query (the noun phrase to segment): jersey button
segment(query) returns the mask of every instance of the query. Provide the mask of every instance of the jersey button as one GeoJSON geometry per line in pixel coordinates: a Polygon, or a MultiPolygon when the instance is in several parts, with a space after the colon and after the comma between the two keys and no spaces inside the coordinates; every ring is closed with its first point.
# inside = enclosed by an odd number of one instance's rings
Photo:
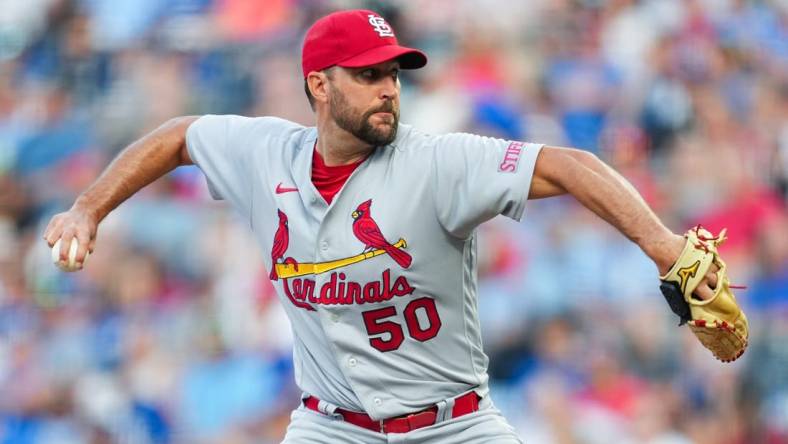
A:
{"type": "Polygon", "coordinates": [[[354,358],[350,358],[348,361],[348,365],[351,367],[355,367],[357,364],[357,360],[354,358]]]}
{"type": "Polygon", "coordinates": [[[382,400],[379,398],[375,398],[373,401],[376,406],[378,406],[382,405],[382,400]]]}
{"type": "Polygon", "coordinates": [[[334,322],[338,322],[339,320],[339,315],[335,313],[333,313],[330,315],[330,319],[334,322]]]}
{"type": "Polygon", "coordinates": [[[329,246],[327,242],[326,241],[322,241],[320,245],[321,250],[325,251],[328,250],[329,246]]]}

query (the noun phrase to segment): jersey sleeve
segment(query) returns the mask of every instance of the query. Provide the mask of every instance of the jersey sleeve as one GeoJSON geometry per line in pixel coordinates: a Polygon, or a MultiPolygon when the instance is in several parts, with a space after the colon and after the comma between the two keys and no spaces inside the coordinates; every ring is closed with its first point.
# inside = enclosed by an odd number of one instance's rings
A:
{"type": "Polygon", "coordinates": [[[254,171],[265,165],[258,165],[251,150],[263,148],[262,144],[278,131],[275,119],[264,117],[255,118],[230,115],[205,115],[193,122],[186,132],[186,147],[191,158],[205,175],[211,195],[215,199],[228,201],[246,217],[251,212],[254,171]]]}
{"type": "Polygon", "coordinates": [[[440,137],[434,152],[433,167],[434,190],[438,217],[444,228],[455,236],[462,238],[468,237],[476,226],[500,214],[519,221],[523,213],[525,204],[528,197],[537,157],[543,145],[505,140],[469,134],[450,134],[440,137]]]}

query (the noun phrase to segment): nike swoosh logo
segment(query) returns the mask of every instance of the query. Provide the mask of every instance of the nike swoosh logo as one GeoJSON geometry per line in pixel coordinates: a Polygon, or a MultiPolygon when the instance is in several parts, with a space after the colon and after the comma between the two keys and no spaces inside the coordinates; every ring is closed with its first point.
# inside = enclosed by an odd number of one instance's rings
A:
{"type": "Polygon", "coordinates": [[[276,194],[281,194],[289,192],[297,192],[299,188],[292,188],[282,187],[282,183],[280,182],[277,186],[275,190],[276,194]]]}

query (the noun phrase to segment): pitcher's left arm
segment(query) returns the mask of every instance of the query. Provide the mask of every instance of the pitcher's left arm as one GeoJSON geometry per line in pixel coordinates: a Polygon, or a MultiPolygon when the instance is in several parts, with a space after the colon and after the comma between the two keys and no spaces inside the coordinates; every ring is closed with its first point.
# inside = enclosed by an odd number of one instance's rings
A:
{"type": "Polygon", "coordinates": [[[738,305],[727,276],[727,267],[716,249],[725,239],[725,229],[716,236],[698,226],[689,230],[682,236],[674,234],[659,219],[632,185],[622,176],[590,152],[567,148],[544,147],[538,155],[528,197],[534,199],[569,193],[585,206],[605,220],[638,245],[657,264],[661,282],[660,288],[670,307],[681,319],[680,324],[687,324],[699,340],[718,359],[724,362],[734,361],[742,355],[748,344],[748,320],[738,305]]]}
{"type": "MultiPolygon", "coordinates": [[[[568,193],[572,195],[577,201],[613,226],[624,235],[639,246],[645,254],[655,262],[660,275],[666,274],[680,255],[686,242],[683,236],[675,234],[664,225],[633,186],[621,175],[591,152],[570,148],[544,146],[537,159],[529,194],[529,199],[539,199],[568,193]]],[[[696,288],[696,295],[702,299],[711,299],[716,281],[715,269],[711,268],[705,280],[696,288]]]]}

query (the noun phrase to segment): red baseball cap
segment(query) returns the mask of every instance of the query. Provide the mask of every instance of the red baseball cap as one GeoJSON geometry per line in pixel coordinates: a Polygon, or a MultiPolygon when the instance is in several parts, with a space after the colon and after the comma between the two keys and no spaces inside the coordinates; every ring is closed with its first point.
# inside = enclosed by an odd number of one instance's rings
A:
{"type": "Polygon", "coordinates": [[[333,13],[319,19],[307,31],[302,52],[302,66],[304,78],[312,71],[318,71],[335,65],[345,67],[362,67],[376,64],[398,58],[402,69],[417,69],[426,65],[428,59],[424,53],[416,49],[400,46],[392,28],[379,14],[368,10],[347,10],[333,13]]]}

